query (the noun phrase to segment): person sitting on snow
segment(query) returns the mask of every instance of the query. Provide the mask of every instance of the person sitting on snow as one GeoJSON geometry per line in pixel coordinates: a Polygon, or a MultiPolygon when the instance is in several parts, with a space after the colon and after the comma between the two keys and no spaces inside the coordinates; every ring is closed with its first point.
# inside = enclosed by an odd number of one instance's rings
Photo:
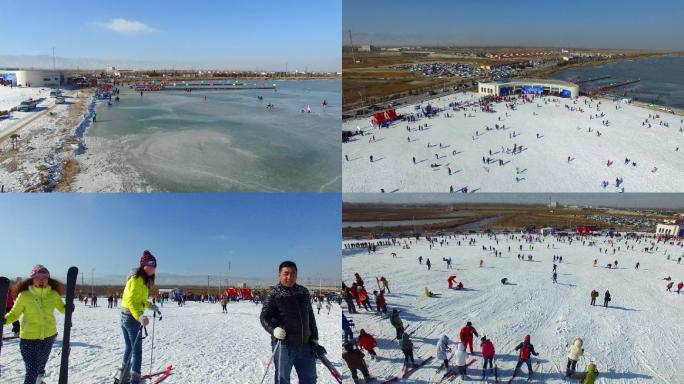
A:
{"type": "Polygon", "coordinates": [[[426,286],[424,289],[424,296],[427,297],[433,297],[433,293],[431,291],[430,292],[426,286]]]}

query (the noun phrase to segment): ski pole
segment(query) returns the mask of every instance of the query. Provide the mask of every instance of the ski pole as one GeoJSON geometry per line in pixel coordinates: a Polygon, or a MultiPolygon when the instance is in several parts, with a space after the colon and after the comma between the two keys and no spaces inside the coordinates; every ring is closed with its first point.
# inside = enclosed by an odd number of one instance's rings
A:
{"type": "MultiPolygon", "coordinates": [[[[276,353],[280,348],[281,341],[279,339],[268,361],[264,375],[259,383],[263,384],[264,381],[268,373],[270,366],[272,363],[274,359],[276,353]]],[[[280,361],[279,364],[280,366],[280,361]]]]}
{"type": "Polygon", "coordinates": [[[153,365],[154,344],[155,336],[155,332],[156,312],[153,312],[153,321],[152,332],[151,351],[151,356],[150,369],[150,373],[152,373],[153,365]]]}

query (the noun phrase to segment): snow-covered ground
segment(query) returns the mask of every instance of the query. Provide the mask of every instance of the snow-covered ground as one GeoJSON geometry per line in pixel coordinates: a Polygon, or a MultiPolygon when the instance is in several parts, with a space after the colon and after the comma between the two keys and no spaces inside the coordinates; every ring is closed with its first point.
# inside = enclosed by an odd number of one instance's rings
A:
{"type": "Polygon", "coordinates": [[[51,89],[47,87],[18,87],[0,86],[0,111],[5,110],[9,110],[12,108],[19,106],[20,103],[29,99],[37,99],[43,97],[48,97],[51,89]]]}
{"type": "MultiPolygon", "coordinates": [[[[415,122],[398,121],[387,128],[372,127],[369,118],[347,120],[342,124],[345,130],[357,131],[357,126],[364,131],[364,136],[355,136],[350,143],[343,144],[343,178],[343,192],[354,192],[447,192],[467,187],[469,192],[576,192],[617,191],[624,187],[624,192],[671,192],[684,190],[684,180],[679,176],[684,165],[684,126],[681,116],[651,110],[631,104],[602,99],[592,102],[584,96],[575,100],[552,97],[536,98],[532,103],[521,103],[519,98],[515,110],[508,109],[503,102],[492,105],[495,113],[484,112],[476,105],[480,95],[473,93],[460,93],[423,102],[422,109],[429,105],[447,110],[432,118],[422,118],[415,122]],[[454,112],[447,106],[454,102],[470,106],[454,112]],[[523,146],[523,151],[512,154],[513,145],[523,146]],[[614,186],[616,178],[625,179],[619,189],[614,186]],[[417,126],[426,124],[428,129],[419,130],[417,126]],[[482,162],[488,157],[492,159],[488,165],[482,162]],[[609,120],[609,126],[602,125],[602,120],[609,120]],[[589,119],[598,113],[606,116],[589,119]],[[607,167],[608,159],[615,163],[607,167]],[[626,158],[630,159],[630,164],[624,164],[626,158]],[[648,117],[659,113],[659,118],[648,117]],[[647,120],[651,126],[641,124],[647,120]]],[[[412,105],[397,109],[397,114],[411,114],[417,112],[412,105]]]]}
{"type": "MultiPolygon", "coordinates": [[[[155,322],[154,371],[173,363],[174,367],[173,374],[164,383],[257,383],[262,379],[270,353],[270,337],[262,328],[259,321],[260,306],[250,302],[228,303],[229,314],[222,314],[220,304],[188,302],[185,307],[179,308],[173,303],[168,303],[162,308],[163,320],[155,322]]],[[[77,301],[73,321],[69,381],[75,383],[109,383],[121,361],[124,346],[120,325],[120,310],[107,308],[106,298],[100,298],[104,305],[97,308],[85,307],[77,301]]],[[[329,359],[340,369],[340,307],[334,304],[329,316],[324,309],[316,318],[321,345],[326,347],[329,359]]],[[[19,340],[6,340],[3,346],[0,361],[2,368],[2,383],[12,384],[23,382],[24,366],[19,350],[19,340]]],[[[59,333],[47,366],[48,383],[57,383],[61,354],[61,337],[63,318],[58,316],[59,333]]],[[[151,325],[147,327],[150,335],[143,343],[143,373],[150,371],[151,325]]],[[[335,382],[322,364],[317,364],[318,383],[331,383],[335,382]]],[[[272,365],[265,383],[272,383],[274,374],[272,365]]],[[[5,326],[5,336],[12,328],[5,326]]],[[[297,381],[293,369],[293,382],[297,381]]]]}
{"type": "MultiPolygon", "coordinates": [[[[528,333],[542,362],[534,382],[562,383],[566,363],[565,346],[577,337],[584,338],[585,357],[577,366],[582,373],[590,361],[594,361],[600,373],[597,383],[684,383],[684,373],[679,359],[684,348],[684,328],[680,319],[684,309],[684,295],[675,293],[677,282],[684,280],[684,265],[676,262],[684,250],[682,243],[669,244],[657,243],[648,251],[654,240],[621,240],[602,237],[576,239],[570,244],[552,237],[534,237],[533,242],[521,241],[521,234],[511,239],[500,233],[495,239],[486,235],[457,235],[430,249],[428,241],[403,240],[395,245],[378,247],[377,253],[369,254],[365,248],[343,249],[343,279],[349,286],[353,281],[355,271],[361,274],[370,293],[377,288],[375,277],[386,276],[392,293],[386,295],[389,312],[396,307],[412,335],[416,360],[435,355],[437,341],[444,333],[452,340],[458,340],[459,329],[470,320],[481,336],[485,335],[494,342],[500,378],[508,380],[517,361],[515,347],[528,333]],[[465,291],[448,290],[447,277],[452,274],[464,284],[465,291]],[[563,256],[562,263],[558,263],[558,284],[552,282],[552,259],[554,255],[563,256]],[[671,276],[676,285],[672,293],[666,291],[665,276],[671,276]],[[602,306],[604,292],[608,289],[613,297],[608,308],[602,306]],[[590,306],[590,293],[593,288],[600,293],[596,306],[590,306]],[[453,270],[447,270],[443,258],[453,257],[453,270]],[[533,261],[519,261],[517,254],[533,255],[533,261]],[[439,296],[430,298],[422,296],[425,287],[439,296]],[[620,268],[610,270],[604,266],[616,260],[620,268]],[[432,261],[432,271],[426,270],[425,257],[432,261]],[[503,252],[501,257],[495,257],[491,247],[503,252]],[[502,285],[499,280],[508,277],[509,285],[502,285]],[[598,259],[598,267],[592,267],[593,259],[598,259]],[[423,266],[418,263],[418,256],[423,256],[423,266]],[[475,239],[474,245],[469,245],[469,239],[475,239]],[[588,245],[593,238],[597,244],[588,245]],[[636,261],[642,264],[635,270],[636,261]],[[411,249],[403,249],[405,242],[411,249]]],[[[404,359],[389,320],[379,320],[361,308],[358,314],[348,315],[344,302],[344,313],[356,322],[355,338],[362,327],[377,338],[379,361],[373,361],[366,357],[371,373],[382,380],[399,374],[404,359]]],[[[437,380],[436,367],[441,363],[434,361],[428,367],[417,370],[406,382],[425,383],[437,380]]],[[[478,360],[469,370],[470,380],[481,377],[482,361],[479,355],[478,360]]],[[[475,350],[479,353],[479,338],[475,337],[475,350]]],[[[521,378],[513,381],[523,383],[527,379],[521,378]]]]}

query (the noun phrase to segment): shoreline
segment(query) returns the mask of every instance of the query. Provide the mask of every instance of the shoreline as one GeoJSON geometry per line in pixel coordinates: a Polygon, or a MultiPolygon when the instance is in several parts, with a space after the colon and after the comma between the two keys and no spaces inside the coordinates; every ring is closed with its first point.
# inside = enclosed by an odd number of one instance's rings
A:
{"type": "MultiPolygon", "coordinates": [[[[452,89],[446,92],[439,91],[444,89],[444,85],[429,88],[418,94],[393,98],[379,102],[361,106],[356,105],[350,109],[345,109],[343,104],[343,121],[358,118],[371,116],[376,111],[359,115],[354,115],[354,112],[369,108],[374,105],[382,106],[384,110],[392,107],[390,105],[399,102],[402,107],[405,103],[400,102],[404,100],[422,100],[421,102],[434,98],[446,96],[450,94],[465,92],[470,92],[473,88],[456,90],[453,88],[464,82],[455,82],[446,86],[452,89]],[[429,92],[436,92],[436,95],[430,95],[429,92]]],[[[679,56],[684,57],[684,53],[651,53],[637,56],[603,60],[594,62],[576,63],[561,67],[557,66],[547,68],[532,72],[523,77],[540,77],[544,78],[554,73],[574,68],[584,68],[601,66],[606,64],[615,63],[628,60],[638,60],[656,57],[679,56]]],[[[677,108],[664,105],[657,105],[657,107],[670,108],[677,111],[677,108]]],[[[678,110],[677,114],[684,115],[684,110],[678,110]]],[[[483,79],[472,79],[471,82],[477,82],[483,79]]]]}

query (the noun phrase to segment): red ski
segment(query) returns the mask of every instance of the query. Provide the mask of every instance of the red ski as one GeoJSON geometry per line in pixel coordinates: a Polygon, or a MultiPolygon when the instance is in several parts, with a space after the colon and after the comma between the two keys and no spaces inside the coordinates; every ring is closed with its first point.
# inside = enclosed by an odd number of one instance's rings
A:
{"type": "Polygon", "coordinates": [[[165,368],[165,369],[158,371],[149,373],[141,376],[141,379],[148,379],[152,377],[164,374],[167,370],[172,370],[174,366],[170,365],[165,368]]]}
{"type": "Polygon", "coordinates": [[[152,384],[156,384],[160,383],[170,376],[171,372],[173,368],[172,366],[168,366],[166,370],[162,373],[160,375],[152,384]]]}
{"type": "Polygon", "coordinates": [[[412,375],[415,371],[429,363],[435,357],[431,356],[430,356],[417,365],[404,372],[402,379],[406,379],[412,375]]]}
{"type": "MultiPolygon", "coordinates": [[[[458,377],[457,370],[453,370],[451,375],[448,377],[449,381],[453,381],[458,377]]],[[[477,361],[475,360],[477,359],[473,358],[466,363],[466,367],[468,367],[477,361]]]]}

